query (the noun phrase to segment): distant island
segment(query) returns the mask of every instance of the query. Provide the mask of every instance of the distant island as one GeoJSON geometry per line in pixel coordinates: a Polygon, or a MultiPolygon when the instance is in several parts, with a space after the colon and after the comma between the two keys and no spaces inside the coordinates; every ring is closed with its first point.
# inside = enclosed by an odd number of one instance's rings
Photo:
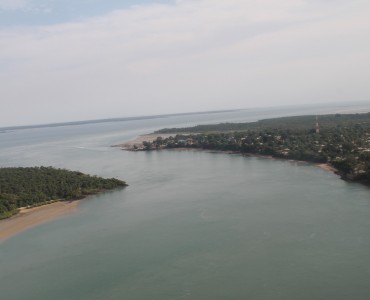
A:
{"type": "Polygon", "coordinates": [[[100,177],[88,175],[80,172],[63,169],[58,169],[51,167],[18,167],[16,168],[0,168],[0,219],[8,218],[18,213],[20,207],[26,207],[30,208],[58,201],[74,200],[83,198],[89,195],[104,191],[127,186],[126,182],[114,178],[106,179],[100,177]]]}
{"type": "Polygon", "coordinates": [[[145,120],[166,118],[180,116],[200,115],[205,114],[215,114],[231,112],[247,110],[245,109],[232,109],[230,110],[222,110],[208,111],[194,112],[178,113],[157,115],[141,116],[127,117],[119,118],[99,119],[79,121],[64,122],[58,123],[52,123],[31,125],[13,126],[4,127],[0,127],[0,133],[6,133],[11,131],[9,130],[16,130],[29,129],[40,128],[57,127],[68,126],[81,125],[94,124],[105,123],[120,122],[124,122],[136,120],[145,120]]]}
{"type": "Polygon", "coordinates": [[[213,150],[237,152],[245,154],[260,155],[325,164],[334,167],[343,179],[361,182],[370,185],[370,113],[362,113],[360,114],[347,114],[313,115],[275,118],[246,123],[225,123],[209,125],[201,125],[184,128],[168,128],[157,131],[152,135],[154,138],[142,141],[140,146],[134,143],[126,150],[137,151],[147,151],[161,149],[176,149],[180,148],[213,150]]]}

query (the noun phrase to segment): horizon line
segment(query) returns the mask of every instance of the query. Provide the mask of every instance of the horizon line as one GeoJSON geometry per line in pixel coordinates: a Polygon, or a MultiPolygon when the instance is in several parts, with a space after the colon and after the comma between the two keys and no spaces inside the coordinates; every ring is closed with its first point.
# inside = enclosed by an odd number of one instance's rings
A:
{"type": "Polygon", "coordinates": [[[191,112],[177,113],[173,113],[154,115],[147,115],[127,117],[117,117],[97,119],[82,120],[51,123],[47,123],[24,125],[19,125],[0,127],[0,131],[13,130],[40,128],[55,127],[70,126],[90,124],[99,123],[120,122],[136,120],[141,120],[162,118],[166,118],[174,116],[196,115],[203,114],[211,114],[233,112],[245,110],[249,110],[246,108],[240,108],[238,109],[216,110],[205,111],[191,112]]]}

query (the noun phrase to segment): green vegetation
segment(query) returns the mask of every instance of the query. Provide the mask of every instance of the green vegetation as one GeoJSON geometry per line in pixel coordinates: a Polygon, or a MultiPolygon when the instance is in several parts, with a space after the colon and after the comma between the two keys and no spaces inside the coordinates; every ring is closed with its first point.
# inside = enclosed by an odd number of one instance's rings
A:
{"type": "Polygon", "coordinates": [[[24,168],[20,167],[18,168],[0,168],[0,219],[9,217],[17,213],[19,207],[32,207],[53,202],[56,200],[66,200],[79,199],[91,194],[97,193],[101,191],[127,186],[125,182],[114,178],[106,179],[94,176],[87,175],[80,172],[71,171],[63,169],[57,169],[50,167],[30,167],[24,168]]]}
{"type": "Polygon", "coordinates": [[[179,133],[175,136],[165,139],[159,138],[150,145],[146,141],[144,150],[170,148],[191,148],[230,151],[251,154],[269,155],[275,157],[321,163],[328,163],[335,167],[343,178],[370,184],[370,113],[363,114],[343,114],[323,115],[318,117],[319,131],[316,130],[316,116],[302,116],[278,118],[249,123],[227,123],[211,125],[199,125],[194,127],[163,129],[155,133],[179,133]]]}
{"type": "MultiPolygon", "coordinates": [[[[316,122],[316,116],[308,115],[306,116],[297,116],[276,118],[260,120],[256,122],[240,123],[225,123],[206,125],[198,125],[193,127],[177,128],[167,128],[156,131],[155,133],[201,133],[237,131],[258,130],[288,129],[293,130],[309,130],[314,131],[316,122]]],[[[341,127],[352,126],[356,124],[363,124],[369,127],[370,117],[370,111],[369,113],[359,114],[339,114],[321,115],[319,116],[320,130],[326,130],[334,127],[341,126],[341,127]]]]}

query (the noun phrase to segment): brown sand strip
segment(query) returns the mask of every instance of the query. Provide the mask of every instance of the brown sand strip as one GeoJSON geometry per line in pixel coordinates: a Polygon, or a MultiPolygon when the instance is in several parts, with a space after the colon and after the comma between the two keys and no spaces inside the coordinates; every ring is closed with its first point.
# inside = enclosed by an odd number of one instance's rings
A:
{"type": "Polygon", "coordinates": [[[338,172],[338,170],[332,166],[326,163],[322,163],[324,164],[318,164],[318,168],[319,167],[322,169],[336,173],[338,172]]]}
{"type": "Polygon", "coordinates": [[[75,212],[80,201],[79,199],[74,201],[63,201],[29,209],[22,208],[20,213],[8,219],[0,220],[0,241],[8,238],[16,234],[21,232],[34,226],[56,218],[68,213],[75,212]]]}
{"type": "Polygon", "coordinates": [[[177,134],[147,134],[138,136],[133,140],[127,141],[121,144],[111,146],[114,147],[121,147],[125,149],[130,149],[134,147],[135,145],[138,147],[142,146],[142,143],[145,141],[152,142],[157,139],[157,137],[167,138],[171,136],[175,136],[177,134]]]}

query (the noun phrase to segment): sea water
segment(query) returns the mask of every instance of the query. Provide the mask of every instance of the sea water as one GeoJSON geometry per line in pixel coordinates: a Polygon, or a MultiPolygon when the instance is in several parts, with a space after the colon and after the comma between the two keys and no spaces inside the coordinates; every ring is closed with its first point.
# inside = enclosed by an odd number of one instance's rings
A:
{"type": "MultiPolygon", "coordinates": [[[[127,152],[109,146],[160,128],[232,121],[252,121],[257,119],[290,114],[307,114],[307,110],[301,111],[291,108],[284,111],[262,109],[206,115],[178,116],[166,118],[48,128],[23,129],[0,134],[0,166],[25,166],[44,165],[77,170],[101,176],[119,178],[128,182],[129,187],[92,196],[82,201],[77,212],[34,227],[0,243],[0,299],[24,300],[145,299],[304,299],[357,299],[370,299],[370,189],[358,184],[343,181],[336,175],[311,164],[227,154],[189,150],[179,151],[127,152]]],[[[328,112],[332,108],[312,108],[311,113],[328,112]]]]}

